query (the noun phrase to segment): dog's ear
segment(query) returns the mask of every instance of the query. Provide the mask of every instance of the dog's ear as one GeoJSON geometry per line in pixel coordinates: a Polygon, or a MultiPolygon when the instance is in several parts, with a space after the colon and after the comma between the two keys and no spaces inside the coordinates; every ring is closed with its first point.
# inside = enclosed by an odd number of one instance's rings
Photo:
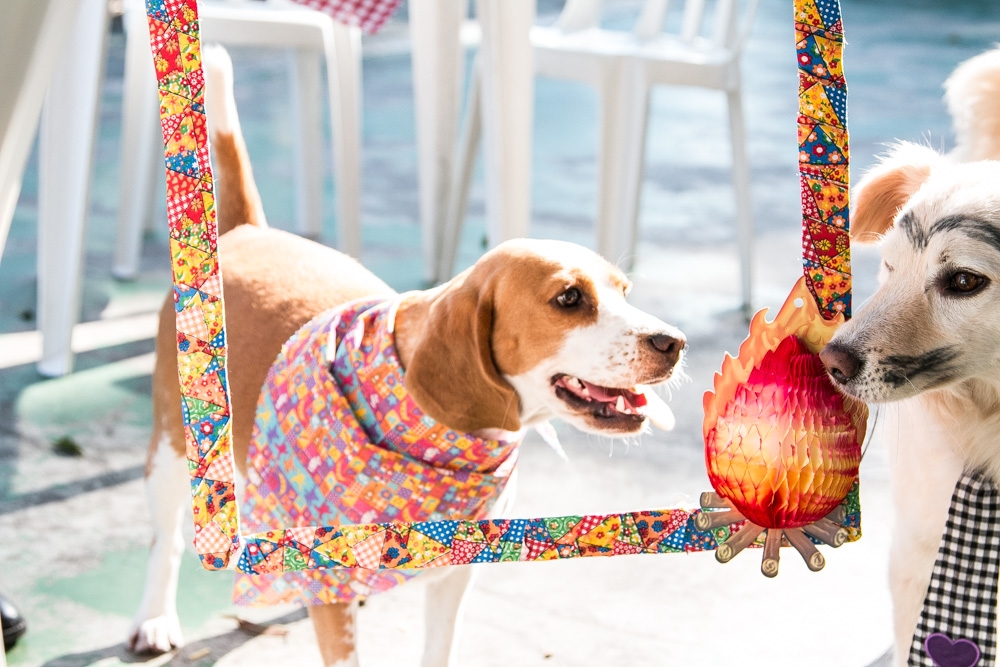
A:
{"type": "Polygon", "coordinates": [[[873,243],[878,241],[893,224],[897,213],[929,177],[934,166],[944,159],[940,154],[928,147],[902,141],[877,165],[865,174],[861,181],[855,188],[852,196],[851,219],[851,238],[860,243],[873,243]]]}
{"type": "Polygon", "coordinates": [[[410,358],[405,370],[404,384],[421,408],[436,420],[455,430],[470,432],[488,428],[516,431],[520,429],[519,400],[514,388],[503,379],[493,359],[491,341],[493,326],[494,292],[492,275],[481,275],[472,269],[448,283],[431,299],[422,328],[412,343],[410,358]]]}

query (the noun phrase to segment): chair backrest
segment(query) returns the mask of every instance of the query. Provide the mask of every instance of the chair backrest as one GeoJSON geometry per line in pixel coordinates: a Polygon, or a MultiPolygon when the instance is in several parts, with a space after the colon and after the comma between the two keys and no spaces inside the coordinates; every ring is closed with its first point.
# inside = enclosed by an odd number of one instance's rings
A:
{"type": "Polygon", "coordinates": [[[555,27],[562,32],[570,33],[599,26],[601,12],[604,0],[567,0],[556,22],[555,27]]]}
{"type": "MultiPolygon", "coordinates": [[[[690,43],[700,39],[705,39],[713,46],[731,48],[735,46],[748,27],[755,13],[757,0],[717,0],[710,2],[703,0],[682,0],[680,31],[678,35],[683,42],[690,43]]],[[[672,3],[671,0],[645,0],[641,12],[632,31],[641,39],[652,38],[663,32],[672,3]]]]}
{"type": "MultiPolygon", "coordinates": [[[[758,0],[678,0],[682,5],[679,38],[686,43],[692,43],[700,39],[706,39],[713,46],[724,48],[738,48],[754,16],[758,0]],[[708,34],[703,34],[708,13],[712,13],[708,34]]],[[[598,27],[604,0],[567,0],[555,25],[561,32],[572,32],[598,27]]],[[[672,4],[671,0],[645,0],[632,32],[640,39],[652,38],[663,33],[672,4]]]]}

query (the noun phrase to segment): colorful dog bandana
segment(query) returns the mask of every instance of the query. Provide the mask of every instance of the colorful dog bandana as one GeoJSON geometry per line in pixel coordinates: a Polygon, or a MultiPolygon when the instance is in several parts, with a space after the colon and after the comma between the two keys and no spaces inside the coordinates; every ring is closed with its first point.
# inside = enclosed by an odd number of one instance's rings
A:
{"type": "MultiPolygon", "coordinates": [[[[714,512],[709,531],[699,528],[705,517],[701,510],[667,509],[612,514],[507,520],[434,520],[461,513],[461,502],[433,472],[462,485],[480,476],[479,496],[463,497],[472,516],[484,514],[513,464],[513,444],[478,442],[456,452],[397,438],[386,414],[374,410],[389,398],[365,396],[364,389],[349,383],[360,407],[373,413],[350,417],[339,402],[324,409],[330,415],[347,418],[360,433],[370,428],[386,437],[379,448],[336,451],[350,505],[338,505],[323,492],[337,481],[318,473],[319,457],[300,457],[330,444],[322,438],[309,439],[319,430],[336,439],[344,421],[320,425],[320,412],[309,390],[333,381],[327,373],[278,378],[284,388],[268,395],[274,431],[308,438],[300,449],[278,452],[287,469],[265,471],[256,478],[249,510],[268,502],[268,516],[284,511],[287,522],[279,528],[250,519],[251,531],[244,532],[236,499],[232,453],[223,285],[218,255],[213,180],[208,152],[197,0],[146,0],[150,37],[158,83],[167,175],[167,197],[177,330],[178,369],[195,524],[195,547],[206,569],[238,568],[256,579],[241,579],[240,601],[297,599],[323,601],[345,588],[347,596],[378,589],[379,583],[330,572],[347,569],[409,570],[458,564],[684,552],[712,549],[741,529],[742,522],[728,523],[724,512],[714,512]],[[401,469],[388,477],[389,498],[366,484],[387,461],[401,469]],[[288,593],[289,580],[275,576],[280,572],[297,573],[296,585],[310,592],[288,593]],[[305,569],[327,570],[327,578],[302,575],[305,569]],[[373,523],[343,523],[353,519],[391,520],[373,523]],[[333,582],[335,593],[320,593],[326,582],[333,582]],[[332,502],[317,512],[311,502],[324,503],[332,502]],[[406,482],[413,474],[419,482],[416,488],[406,482]],[[424,521],[408,521],[407,517],[430,517],[424,521]]],[[[806,176],[847,176],[827,148],[846,149],[846,135],[819,125],[835,126],[815,83],[843,85],[839,67],[839,9],[836,0],[794,0],[799,66],[809,70],[803,82],[800,109],[800,160],[819,169],[806,176]]],[[[822,242],[820,264],[840,274],[835,290],[817,289],[821,270],[813,274],[812,290],[823,313],[835,318],[849,288],[846,235],[835,234],[832,257],[822,242]]],[[[323,327],[293,339],[319,362],[306,368],[316,371],[326,362],[323,327]]],[[[837,520],[850,540],[858,538],[857,485],[845,501],[844,518],[837,520]]],[[[847,211],[841,196],[814,179],[807,188],[822,213],[834,213],[828,195],[847,211]]],[[[825,95],[842,124],[843,89],[825,95]]],[[[405,412],[432,428],[414,405],[405,403],[405,412]]],[[[353,329],[342,315],[337,321],[364,340],[364,323],[353,329]]]]}
{"type": "MultiPolygon", "coordinates": [[[[421,411],[404,387],[404,373],[395,351],[393,332],[396,300],[362,300],[325,312],[306,324],[288,340],[270,370],[259,400],[248,460],[248,480],[242,518],[245,528],[254,532],[322,526],[351,526],[381,522],[416,522],[483,518],[503,489],[515,465],[519,441],[485,440],[449,429],[421,411]]],[[[427,539],[423,554],[416,539],[389,545],[380,539],[352,540],[355,568],[288,572],[288,550],[276,543],[256,539],[246,545],[246,560],[257,575],[238,575],[235,597],[237,604],[268,605],[284,603],[323,604],[384,591],[416,574],[377,569],[435,557],[434,540],[427,539]]],[[[309,553],[316,563],[302,562],[302,567],[322,567],[322,551],[309,553]]]]}

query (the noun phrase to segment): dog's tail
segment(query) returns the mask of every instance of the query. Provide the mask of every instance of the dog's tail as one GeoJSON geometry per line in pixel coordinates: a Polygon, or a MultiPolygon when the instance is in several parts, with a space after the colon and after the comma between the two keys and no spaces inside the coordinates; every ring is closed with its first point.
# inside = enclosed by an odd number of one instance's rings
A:
{"type": "Polygon", "coordinates": [[[222,46],[206,45],[202,49],[202,60],[205,79],[205,104],[213,159],[218,229],[220,235],[238,226],[246,224],[262,227],[267,226],[258,190],[254,180],[248,153],[241,130],[234,96],[232,63],[227,52],[222,46]]]}
{"type": "Polygon", "coordinates": [[[951,156],[962,162],[982,160],[1000,160],[1000,48],[994,48],[960,64],[945,83],[945,99],[952,118],[957,141],[956,147],[951,156]]]}

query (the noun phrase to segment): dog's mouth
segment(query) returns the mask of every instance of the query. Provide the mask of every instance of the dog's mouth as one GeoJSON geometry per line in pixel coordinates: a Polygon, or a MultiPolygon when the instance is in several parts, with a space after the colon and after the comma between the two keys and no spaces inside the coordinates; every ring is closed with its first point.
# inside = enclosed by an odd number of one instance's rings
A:
{"type": "Polygon", "coordinates": [[[610,429],[618,430],[623,426],[639,427],[646,418],[647,398],[638,387],[626,388],[601,386],[576,377],[560,373],[552,378],[552,384],[556,396],[575,412],[593,416],[599,424],[606,425],[610,429]]]}

